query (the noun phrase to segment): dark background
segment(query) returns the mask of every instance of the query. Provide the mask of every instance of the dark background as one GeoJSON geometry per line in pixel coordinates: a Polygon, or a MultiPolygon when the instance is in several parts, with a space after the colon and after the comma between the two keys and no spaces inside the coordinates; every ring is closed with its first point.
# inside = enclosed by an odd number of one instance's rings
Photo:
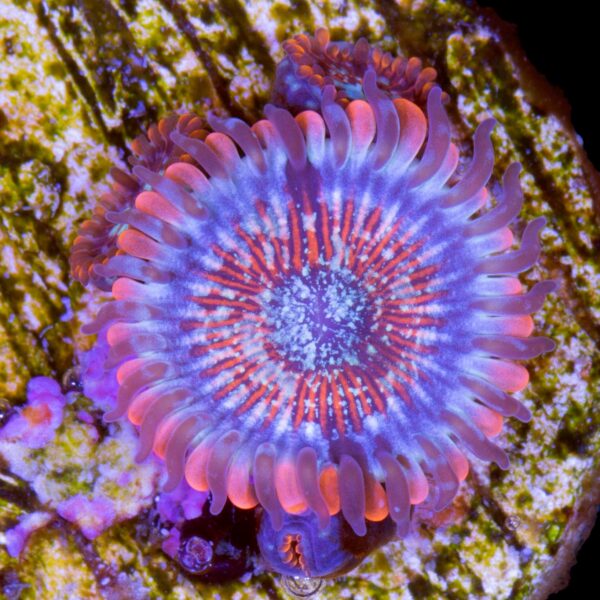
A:
{"type": "Polygon", "coordinates": [[[598,169],[600,169],[600,96],[596,90],[600,82],[600,32],[593,2],[585,3],[581,0],[572,0],[566,3],[543,2],[538,0],[479,0],[477,5],[491,8],[505,21],[516,25],[519,38],[526,55],[538,72],[542,73],[552,85],[562,90],[572,107],[572,121],[577,132],[581,137],[588,155],[598,169]]]}
{"type": "MultiPolygon", "coordinates": [[[[517,33],[527,57],[537,70],[545,76],[552,85],[562,90],[572,108],[572,121],[577,132],[581,136],[585,150],[597,169],[600,169],[600,95],[596,90],[600,83],[600,34],[597,18],[592,11],[594,4],[575,0],[565,3],[541,2],[537,0],[502,0],[488,1],[482,0],[477,2],[480,6],[491,7],[505,21],[517,25],[517,33]]],[[[600,528],[597,523],[593,533],[578,553],[577,564],[571,569],[571,583],[564,590],[551,596],[549,600],[583,599],[600,596],[597,577],[600,572],[600,528]],[[591,588],[585,585],[595,581],[591,588]]]]}

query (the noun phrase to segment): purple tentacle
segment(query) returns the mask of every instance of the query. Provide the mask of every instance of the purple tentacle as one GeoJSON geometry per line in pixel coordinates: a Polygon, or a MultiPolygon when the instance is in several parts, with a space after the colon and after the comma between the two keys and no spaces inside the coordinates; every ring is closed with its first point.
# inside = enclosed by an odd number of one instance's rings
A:
{"type": "Polygon", "coordinates": [[[465,231],[467,236],[484,235],[496,231],[506,226],[513,221],[515,217],[519,214],[523,201],[523,195],[520,184],[519,177],[521,166],[519,163],[512,163],[506,170],[503,179],[503,189],[502,200],[492,209],[466,226],[465,231]]]}
{"type": "Polygon", "coordinates": [[[410,179],[409,184],[411,188],[417,187],[430,179],[440,168],[444,162],[450,146],[450,124],[445,110],[442,105],[441,98],[441,90],[438,88],[433,88],[429,94],[427,102],[427,114],[429,122],[428,137],[424,153],[419,165],[410,179]]]}
{"type": "Polygon", "coordinates": [[[265,173],[267,168],[263,151],[255,135],[252,130],[244,121],[235,118],[223,119],[219,119],[213,114],[209,113],[207,119],[211,127],[216,131],[230,136],[239,146],[261,173],[265,173]]]}
{"type": "Polygon", "coordinates": [[[328,129],[331,141],[333,145],[336,167],[341,168],[348,158],[351,147],[351,142],[352,138],[350,125],[346,112],[334,101],[336,92],[334,86],[326,86],[323,93],[322,98],[321,105],[323,117],[328,129]]]}
{"type": "Polygon", "coordinates": [[[375,158],[373,167],[377,170],[385,166],[394,152],[398,144],[400,129],[400,124],[397,112],[392,102],[387,95],[382,93],[377,86],[377,77],[373,68],[369,68],[364,76],[363,83],[364,92],[367,99],[374,111],[376,122],[376,138],[374,152],[375,158]]]}
{"type": "Polygon", "coordinates": [[[305,139],[297,123],[290,113],[286,110],[277,108],[272,105],[267,105],[264,110],[266,116],[273,125],[278,133],[283,143],[287,155],[291,163],[295,170],[301,171],[306,167],[307,161],[305,139]]]}
{"type": "Polygon", "coordinates": [[[470,199],[484,187],[492,173],[494,162],[494,152],[490,136],[495,123],[495,119],[487,119],[479,125],[475,133],[473,145],[474,149],[473,158],[466,172],[461,179],[449,192],[443,201],[443,206],[454,206],[470,199]]]}
{"type": "Polygon", "coordinates": [[[520,402],[508,394],[497,388],[493,385],[479,378],[468,376],[461,376],[459,379],[462,384],[477,396],[481,402],[493,410],[506,417],[514,417],[524,422],[528,422],[532,416],[529,410],[520,402]]]}
{"type": "MultiPolygon", "coordinates": [[[[179,147],[190,155],[207,173],[210,177],[227,178],[228,174],[220,158],[205,142],[185,136],[175,129],[170,135],[170,139],[179,147]]],[[[137,174],[135,168],[133,172],[137,174]]]]}
{"type": "Polygon", "coordinates": [[[544,353],[554,350],[556,345],[554,341],[549,338],[543,337],[522,338],[503,336],[497,336],[495,337],[479,337],[474,339],[473,343],[475,348],[482,350],[500,358],[504,358],[512,360],[525,360],[534,358],[544,353]]]}
{"type": "Polygon", "coordinates": [[[471,304],[472,307],[492,313],[497,314],[509,314],[524,315],[536,312],[541,308],[547,295],[553,291],[556,287],[556,283],[552,280],[549,280],[536,283],[530,291],[524,294],[513,295],[500,297],[488,297],[475,299],[471,304]]]}
{"type": "Polygon", "coordinates": [[[501,255],[486,259],[476,267],[476,272],[495,275],[516,273],[524,271],[533,266],[538,260],[541,248],[538,235],[545,225],[546,221],[544,217],[540,217],[528,223],[523,235],[521,249],[501,255]]]}

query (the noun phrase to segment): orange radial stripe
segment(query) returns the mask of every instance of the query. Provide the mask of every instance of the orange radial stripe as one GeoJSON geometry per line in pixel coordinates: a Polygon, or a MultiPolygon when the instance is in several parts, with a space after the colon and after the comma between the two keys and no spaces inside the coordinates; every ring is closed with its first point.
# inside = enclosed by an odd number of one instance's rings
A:
{"type": "Polygon", "coordinates": [[[284,400],[284,394],[280,393],[280,389],[277,387],[277,394],[275,398],[271,403],[270,409],[266,419],[264,423],[265,428],[272,423],[275,418],[279,412],[282,404],[284,400]]]}
{"type": "Polygon", "coordinates": [[[320,386],[321,375],[317,374],[314,379],[310,386],[308,399],[309,401],[309,410],[307,418],[308,422],[315,422],[316,402],[316,393],[320,386]]]}
{"type": "MultiPolygon", "coordinates": [[[[208,280],[226,287],[244,291],[252,293],[257,293],[261,291],[261,287],[260,286],[247,283],[243,283],[238,281],[232,281],[232,280],[217,274],[209,273],[204,273],[203,277],[208,280]]],[[[221,274],[224,270],[220,270],[221,274]]]]}
{"type": "Polygon", "coordinates": [[[396,272],[396,274],[402,274],[408,271],[421,264],[422,264],[423,258],[421,257],[416,257],[411,260],[401,265],[396,272]]]}
{"type": "Polygon", "coordinates": [[[332,230],[337,234],[341,235],[340,228],[340,203],[335,203],[333,207],[332,216],[332,230]]]}
{"type": "Polygon", "coordinates": [[[336,426],[337,430],[341,435],[345,435],[345,422],[343,412],[342,402],[338,390],[337,385],[333,378],[333,374],[330,372],[331,384],[331,389],[334,413],[336,422],[336,426]]]}
{"type": "Polygon", "coordinates": [[[440,264],[433,264],[416,270],[409,274],[408,275],[409,281],[413,282],[417,281],[422,278],[427,277],[438,272],[440,268],[440,264]]]}
{"type": "MultiPolygon", "coordinates": [[[[236,415],[241,415],[249,410],[264,396],[264,392],[262,392],[261,389],[267,390],[269,385],[273,381],[272,377],[267,383],[263,385],[240,407],[236,411],[236,415]],[[260,391],[262,393],[257,393],[260,391]]],[[[269,393],[265,399],[264,398],[264,403],[267,404],[278,389],[276,385],[269,393]]]]}
{"type": "Polygon", "coordinates": [[[391,346],[385,349],[385,356],[393,362],[397,364],[401,364],[409,368],[415,369],[417,364],[428,364],[425,355],[430,355],[432,352],[423,352],[415,353],[404,347],[398,348],[391,346]]]}
{"type": "Polygon", "coordinates": [[[268,388],[268,386],[262,383],[259,388],[255,390],[242,406],[236,411],[236,415],[240,416],[239,415],[243,414],[257,402],[262,397],[264,393],[268,388]]]}
{"type": "MultiPolygon", "coordinates": [[[[221,339],[216,342],[212,342],[205,346],[207,351],[214,350],[227,347],[231,347],[232,350],[236,349],[240,347],[240,342],[245,339],[246,336],[243,334],[237,334],[229,338],[221,339]]],[[[219,335],[218,337],[223,337],[219,335]]]]}
{"type": "Polygon", "coordinates": [[[381,253],[397,231],[400,223],[396,223],[377,244],[374,248],[372,248],[375,237],[365,249],[365,253],[369,258],[365,261],[360,263],[356,271],[358,276],[361,276],[369,267],[381,254],[381,253]]]}
{"type": "MultiPolygon", "coordinates": [[[[407,383],[413,385],[417,382],[407,373],[394,365],[390,365],[390,370],[394,373],[400,377],[407,383]]],[[[411,363],[407,363],[404,361],[400,361],[409,367],[413,364],[411,363]]]]}
{"type": "Polygon", "coordinates": [[[400,346],[410,348],[416,351],[421,353],[425,353],[429,354],[434,351],[434,347],[424,345],[416,342],[413,342],[390,332],[388,335],[390,339],[400,346]]]}
{"type": "Polygon", "coordinates": [[[321,428],[323,432],[327,432],[327,421],[328,417],[327,410],[327,379],[324,375],[321,379],[321,383],[319,387],[319,416],[321,428]]]}
{"type": "MultiPolygon", "coordinates": [[[[375,267],[381,276],[386,276],[390,271],[395,269],[401,263],[423,246],[424,242],[425,241],[421,240],[416,242],[399,254],[395,255],[395,249],[391,249],[395,257],[386,263],[382,261],[385,266],[381,267],[378,265],[373,266],[375,267]]],[[[406,264],[402,264],[395,273],[403,273],[409,268],[406,264]]],[[[416,264],[418,264],[418,259],[416,264]]]]}
{"type": "MultiPolygon", "coordinates": [[[[414,236],[414,232],[410,231],[411,230],[406,230],[398,240],[394,242],[394,244],[391,249],[395,252],[402,247],[414,236]]],[[[398,227],[404,222],[404,218],[400,221],[398,221],[398,227]]],[[[417,243],[419,242],[414,242],[417,243]]]]}
{"type": "MultiPolygon", "coordinates": [[[[295,408],[298,400],[297,394],[298,384],[301,383],[304,378],[302,377],[298,377],[295,383],[294,392],[287,394],[281,399],[285,401],[285,408],[286,414],[292,416],[296,416],[295,408]]],[[[280,358],[276,355],[273,359],[277,360],[280,358]]]]}
{"type": "Polygon", "coordinates": [[[366,384],[368,390],[375,403],[376,408],[380,413],[385,414],[386,412],[385,404],[379,393],[377,386],[372,383],[370,376],[364,373],[362,377],[366,384]]]}
{"type": "MultiPolygon", "coordinates": [[[[257,233],[257,238],[263,250],[263,254],[265,253],[264,249],[270,245],[272,247],[275,254],[276,260],[279,260],[279,264],[282,265],[281,258],[281,252],[278,246],[276,238],[271,236],[267,237],[261,232],[257,233]]],[[[268,268],[272,278],[277,278],[281,273],[279,268],[275,263],[268,268]]]]}
{"type": "MultiPolygon", "coordinates": [[[[315,230],[309,228],[305,228],[305,232],[308,248],[308,260],[310,265],[314,267],[318,264],[319,256],[319,252],[315,230]]],[[[312,219],[314,224],[316,225],[315,215],[309,199],[305,194],[303,201],[304,214],[307,218],[312,219]]]]}
{"type": "Polygon", "coordinates": [[[397,391],[402,399],[407,404],[411,406],[412,402],[408,393],[404,385],[396,379],[392,377],[387,378],[387,380],[394,389],[396,391],[397,391]]]}
{"type": "Polygon", "coordinates": [[[274,266],[269,267],[268,262],[262,247],[256,244],[254,239],[247,234],[247,232],[240,227],[236,228],[238,235],[246,242],[251,254],[251,259],[257,263],[261,271],[271,279],[277,272],[274,266]]]}
{"type": "Polygon", "coordinates": [[[389,354],[394,357],[394,363],[397,365],[404,365],[407,369],[419,372],[418,365],[425,362],[425,357],[421,354],[415,354],[405,348],[401,350],[396,350],[391,346],[388,350],[389,354]]]}
{"type": "Polygon", "coordinates": [[[432,280],[426,280],[419,283],[414,283],[438,272],[439,268],[439,264],[433,264],[416,270],[411,273],[403,274],[394,272],[387,276],[387,283],[381,282],[380,273],[374,272],[369,279],[377,283],[380,287],[381,293],[387,296],[393,291],[397,294],[405,290],[412,292],[434,284],[432,280]]]}
{"type": "MultiPolygon", "coordinates": [[[[257,204],[257,210],[264,224],[270,238],[263,243],[264,246],[269,241],[274,249],[277,262],[279,263],[280,267],[285,275],[288,271],[287,266],[284,260],[280,241],[278,238],[274,225],[265,208],[266,205],[260,200],[257,204]]],[[[261,241],[262,243],[262,236],[261,241]]]]}
{"type": "MultiPolygon", "coordinates": [[[[227,359],[234,354],[239,354],[242,360],[248,361],[248,357],[242,356],[243,350],[243,344],[237,344],[232,346],[229,348],[220,348],[215,351],[213,355],[214,360],[219,361],[219,362],[227,359]]],[[[227,339],[223,341],[228,341],[227,339]]]]}
{"type": "Polygon", "coordinates": [[[444,292],[438,291],[436,292],[432,292],[412,297],[396,299],[390,299],[385,302],[392,306],[403,306],[407,305],[416,306],[436,300],[443,296],[444,292]]]}
{"type": "Polygon", "coordinates": [[[233,367],[241,365],[243,358],[241,357],[233,357],[224,362],[220,363],[209,368],[203,372],[210,376],[213,376],[218,374],[224,370],[229,369],[233,367]]]}
{"type": "Polygon", "coordinates": [[[215,393],[215,398],[220,399],[230,392],[234,389],[240,386],[251,377],[253,373],[259,369],[259,364],[255,364],[249,368],[245,368],[243,375],[236,376],[224,387],[219,390],[215,393]]]}
{"type": "Polygon", "coordinates": [[[225,261],[231,263],[235,268],[244,272],[255,281],[260,285],[260,280],[261,274],[260,270],[255,270],[245,265],[240,262],[238,257],[230,253],[225,251],[218,246],[213,244],[212,249],[214,253],[225,261]]]}
{"type": "Polygon", "coordinates": [[[293,266],[299,273],[302,269],[301,248],[301,234],[298,215],[294,203],[290,201],[288,205],[290,216],[290,229],[292,236],[292,248],[293,246],[292,261],[293,266]]]}
{"type": "MultiPolygon", "coordinates": [[[[362,421],[359,415],[356,400],[342,372],[339,372],[337,376],[342,386],[349,408],[351,418],[355,431],[360,432],[363,430],[362,421]]],[[[371,407],[367,406],[368,410],[364,411],[367,415],[371,414],[371,407]]]]}
{"type": "MultiPolygon", "coordinates": [[[[219,340],[224,339],[223,336],[228,334],[220,331],[210,330],[204,333],[206,340],[215,340],[215,339],[219,340]]],[[[206,325],[205,323],[194,323],[194,328],[200,328],[206,325]]],[[[233,322],[239,322],[238,320],[233,322]]]]}
{"type": "MultiPolygon", "coordinates": [[[[391,255],[395,257],[399,257],[398,252],[405,248],[406,244],[412,236],[411,232],[406,232],[400,239],[396,241],[390,246],[388,250],[391,255]]],[[[378,273],[384,266],[389,264],[390,260],[385,258],[382,254],[373,264],[373,270],[378,273]]],[[[419,244],[418,240],[417,242],[413,242],[413,245],[419,244]]]]}
{"type": "Polygon", "coordinates": [[[297,405],[295,409],[295,415],[293,427],[296,429],[302,424],[304,413],[305,401],[306,393],[308,389],[307,383],[305,378],[301,378],[301,387],[297,397],[297,405]]]}
{"type": "Polygon", "coordinates": [[[404,281],[397,280],[387,282],[392,285],[386,287],[384,296],[387,297],[393,292],[395,294],[400,294],[404,293],[408,294],[412,294],[423,290],[438,283],[429,280],[416,284],[407,285],[404,281]]]}
{"type": "Polygon", "coordinates": [[[256,269],[259,272],[263,275],[269,276],[270,274],[262,249],[257,246],[254,242],[254,239],[249,236],[245,230],[238,226],[236,229],[236,233],[245,241],[248,247],[247,257],[250,262],[256,269]]]}
{"type": "MultiPolygon", "coordinates": [[[[207,321],[202,323],[198,323],[198,328],[205,328],[209,329],[225,327],[225,328],[236,324],[240,322],[240,316],[236,317],[230,318],[224,320],[216,321],[207,321]]],[[[223,333],[214,332],[221,336],[223,333]]]]}
{"type": "Polygon", "coordinates": [[[439,323],[444,323],[444,319],[429,316],[433,309],[433,305],[426,305],[412,308],[412,310],[405,310],[401,307],[394,307],[384,304],[381,314],[382,318],[389,319],[395,319],[400,320],[404,318],[409,319],[407,322],[413,327],[421,327],[426,319],[435,319],[439,323]]]}
{"type": "Polygon", "coordinates": [[[284,258],[282,248],[282,244],[278,238],[273,236],[270,239],[275,252],[276,261],[277,261],[280,267],[282,273],[286,275],[289,273],[289,266],[287,262],[284,258]]]}
{"type": "MultiPolygon", "coordinates": [[[[254,315],[247,314],[243,316],[238,314],[231,318],[218,321],[209,320],[211,315],[210,313],[202,315],[208,319],[204,322],[193,321],[194,329],[208,329],[206,336],[208,339],[212,339],[216,337],[221,337],[228,333],[225,331],[217,331],[222,328],[226,329],[233,325],[240,325],[239,330],[246,329],[248,324],[243,322],[256,320],[254,315]]],[[[252,331],[256,331],[256,327],[253,323],[252,327],[252,331]]],[[[262,327],[261,330],[265,331],[262,327]]]]}
{"type": "Polygon", "coordinates": [[[349,250],[352,263],[356,257],[360,254],[363,248],[367,243],[372,241],[372,231],[380,217],[381,213],[381,209],[377,208],[372,211],[366,222],[361,229],[360,235],[354,235],[353,240],[355,243],[355,248],[349,250]]]}
{"type": "Polygon", "coordinates": [[[397,324],[408,325],[412,327],[417,326],[438,326],[442,325],[443,321],[442,319],[424,316],[415,313],[411,316],[403,317],[399,317],[393,314],[385,314],[385,320],[393,324],[397,324]]]}
{"type": "Polygon", "coordinates": [[[197,304],[201,306],[207,305],[207,307],[217,306],[215,307],[229,306],[244,309],[253,312],[259,312],[259,307],[254,303],[240,301],[230,300],[224,297],[216,298],[204,298],[192,296],[190,299],[197,304]]]}
{"type": "Polygon", "coordinates": [[[351,369],[350,368],[347,370],[347,374],[352,384],[357,391],[363,408],[363,412],[368,415],[372,413],[372,409],[369,401],[363,392],[362,386],[358,381],[351,369]]]}
{"type": "Polygon", "coordinates": [[[333,248],[331,242],[329,228],[329,217],[327,204],[324,202],[320,203],[321,228],[324,246],[325,260],[329,261],[333,255],[333,248]]]}
{"type": "Polygon", "coordinates": [[[346,244],[350,230],[351,224],[352,215],[354,210],[354,204],[352,200],[348,200],[344,206],[343,221],[342,227],[341,236],[340,236],[345,245],[346,244]]]}

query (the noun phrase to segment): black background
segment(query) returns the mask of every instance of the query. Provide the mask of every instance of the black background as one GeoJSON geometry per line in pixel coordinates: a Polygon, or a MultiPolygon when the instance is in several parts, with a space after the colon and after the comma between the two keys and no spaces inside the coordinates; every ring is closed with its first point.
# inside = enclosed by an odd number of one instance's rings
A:
{"type": "Polygon", "coordinates": [[[538,72],[542,73],[551,84],[562,91],[572,106],[572,121],[578,134],[582,137],[585,149],[596,168],[600,170],[600,94],[597,90],[600,86],[600,29],[597,16],[593,12],[594,3],[585,3],[580,0],[572,0],[566,3],[542,2],[538,0],[480,0],[477,5],[491,8],[505,21],[516,25],[520,41],[526,55],[538,72]]]}
{"type": "MultiPolygon", "coordinates": [[[[541,2],[536,0],[504,0],[488,1],[482,0],[476,3],[480,6],[491,7],[505,21],[517,25],[518,36],[526,55],[535,68],[546,77],[551,84],[562,90],[572,108],[572,119],[576,132],[581,136],[585,149],[596,168],[600,170],[600,94],[597,90],[600,86],[600,30],[597,16],[593,14],[594,3],[575,0],[564,3],[541,2]]],[[[571,571],[571,580],[569,586],[559,593],[550,596],[550,600],[584,599],[600,596],[597,577],[600,572],[600,529],[598,523],[592,534],[578,554],[577,563],[571,571]]]]}

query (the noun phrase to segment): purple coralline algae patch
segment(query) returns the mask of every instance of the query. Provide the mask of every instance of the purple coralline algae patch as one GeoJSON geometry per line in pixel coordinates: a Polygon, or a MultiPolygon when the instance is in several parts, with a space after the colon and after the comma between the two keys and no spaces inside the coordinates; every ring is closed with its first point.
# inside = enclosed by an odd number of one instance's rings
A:
{"type": "Polygon", "coordinates": [[[161,548],[165,553],[173,559],[176,559],[179,551],[181,540],[181,535],[179,530],[174,526],[168,533],[167,537],[165,539],[162,543],[161,548]]]}
{"type": "Polygon", "coordinates": [[[162,493],[157,500],[157,509],[162,520],[177,524],[185,520],[190,520],[199,517],[202,513],[203,506],[208,498],[208,493],[197,491],[190,487],[186,481],[182,480],[178,486],[171,492],[162,493]]]}
{"type": "Polygon", "coordinates": [[[47,512],[36,511],[32,513],[22,515],[17,525],[11,528],[5,532],[5,543],[8,554],[12,557],[18,557],[24,549],[32,533],[48,524],[52,520],[53,515],[47,512]]]}
{"type": "Polygon", "coordinates": [[[180,548],[181,534],[180,530],[184,522],[200,517],[209,494],[205,492],[200,492],[193,489],[184,479],[172,492],[163,492],[157,497],[156,507],[167,536],[162,543],[162,550],[174,560],[177,556],[180,548]]]}
{"type": "Polygon", "coordinates": [[[55,436],[55,431],[61,424],[63,420],[63,412],[66,401],[57,382],[47,377],[35,377],[29,382],[27,390],[27,402],[8,422],[0,431],[0,452],[2,443],[20,443],[31,449],[38,449],[43,447],[55,436]]]}
{"type": "Polygon", "coordinates": [[[101,431],[97,420],[98,412],[111,409],[116,402],[117,382],[103,368],[109,346],[100,341],[92,350],[80,354],[80,383],[87,399],[74,392],[64,394],[56,381],[47,377],[33,377],[28,386],[26,404],[14,414],[0,431],[0,454],[8,462],[13,473],[29,482],[39,501],[48,510],[22,514],[16,525],[5,532],[5,542],[9,555],[16,557],[21,554],[32,532],[45,526],[58,515],[75,526],[89,540],[95,539],[114,524],[137,516],[156,501],[165,536],[164,549],[172,558],[178,554],[180,528],[185,521],[200,516],[208,494],[195,491],[184,481],[172,491],[156,495],[160,481],[166,478],[164,466],[156,457],[151,457],[140,464],[135,461],[137,435],[132,425],[126,422],[101,431]]]}
{"type": "Polygon", "coordinates": [[[96,498],[88,498],[81,494],[77,494],[60,503],[57,507],[58,514],[64,519],[77,525],[84,536],[91,540],[97,537],[112,525],[117,515],[115,509],[114,503],[109,499],[100,497],[96,498]]]}
{"type": "Polygon", "coordinates": [[[93,403],[95,407],[103,411],[112,409],[117,395],[118,384],[116,378],[115,370],[107,371],[104,367],[108,354],[109,346],[104,337],[100,336],[97,342],[89,351],[81,353],[79,358],[81,368],[83,392],[93,403]]]}
{"type": "MultiPolygon", "coordinates": [[[[59,516],[72,523],[89,539],[94,539],[114,523],[133,517],[152,504],[162,472],[162,465],[153,457],[139,465],[134,459],[137,442],[137,436],[132,426],[126,423],[109,427],[108,431],[101,433],[94,415],[101,409],[110,407],[114,402],[115,389],[110,387],[110,378],[103,378],[102,386],[94,377],[94,369],[102,349],[101,345],[82,357],[82,385],[92,398],[93,404],[75,392],[63,394],[57,382],[47,377],[36,377],[29,383],[27,401],[0,431],[0,454],[8,463],[14,474],[29,482],[39,501],[48,511],[56,511],[59,516]]],[[[18,524],[7,532],[6,542],[12,555],[19,555],[30,532],[45,525],[52,517],[52,512],[23,514],[18,524]],[[50,515],[45,521],[35,515],[50,515]]]]}

